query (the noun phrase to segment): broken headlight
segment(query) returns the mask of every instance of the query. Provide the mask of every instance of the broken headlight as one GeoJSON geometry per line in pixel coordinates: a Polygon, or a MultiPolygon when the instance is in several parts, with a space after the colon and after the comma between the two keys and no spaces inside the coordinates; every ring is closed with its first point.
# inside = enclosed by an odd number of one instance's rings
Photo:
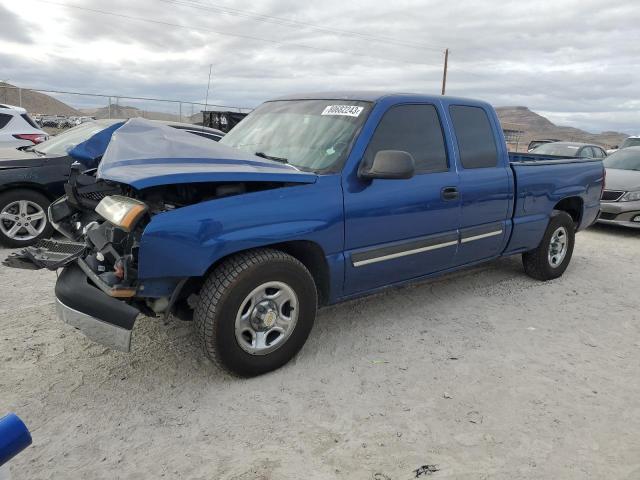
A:
{"type": "Polygon", "coordinates": [[[105,219],[115,225],[129,232],[130,232],[140,218],[147,212],[148,208],[146,204],[140,201],[131,198],[118,195],[108,196],[103,198],[96,207],[95,211],[105,219]]]}

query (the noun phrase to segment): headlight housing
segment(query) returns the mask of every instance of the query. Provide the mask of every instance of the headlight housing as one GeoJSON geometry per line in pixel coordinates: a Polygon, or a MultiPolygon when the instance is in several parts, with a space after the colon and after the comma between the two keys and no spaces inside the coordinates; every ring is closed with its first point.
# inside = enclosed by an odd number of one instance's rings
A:
{"type": "Polygon", "coordinates": [[[640,191],[630,191],[625,194],[621,197],[620,201],[636,201],[640,200],[640,191]]]}
{"type": "Polygon", "coordinates": [[[118,195],[104,197],[94,210],[105,219],[115,225],[129,232],[130,232],[137,222],[148,209],[147,205],[140,201],[131,198],[118,195]]]}

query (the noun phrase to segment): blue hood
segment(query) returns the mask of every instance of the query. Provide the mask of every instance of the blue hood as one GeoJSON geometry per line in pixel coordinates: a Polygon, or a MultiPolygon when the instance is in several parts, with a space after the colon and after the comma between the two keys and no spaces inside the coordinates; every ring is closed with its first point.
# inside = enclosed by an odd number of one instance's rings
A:
{"type": "Polygon", "coordinates": [[[170,184],[180,184],[204,182],[262,181],[267,182],[314,183],[318,177],[314,174],[300,171],[292,166],[261,158],[193,134],[142,119],[132,119],[114,132],[98,168],[98,178],[126,184],[138,189],[170,184]]]}
{"type": "Polygon", "coordinates": [[[93,135],[85,141],[77,145],[72,149],[68,153],[71,157],[83,164],[87,169],[95,168],[104,154],[107,148],[113,134],[117,129],[124,125],[125,122],[118,122],[93,135]]]}

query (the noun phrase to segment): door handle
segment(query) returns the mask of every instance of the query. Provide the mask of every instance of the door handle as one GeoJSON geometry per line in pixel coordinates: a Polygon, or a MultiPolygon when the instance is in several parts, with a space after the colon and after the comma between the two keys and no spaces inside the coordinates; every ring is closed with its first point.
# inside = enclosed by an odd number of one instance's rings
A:
{"type": "Polygon", "coordinates": [[[444,200],[453,200],[458,199],[459,195],[459,193],[456,187],[444,187],[441,191],[441,198],[444,200]]]}

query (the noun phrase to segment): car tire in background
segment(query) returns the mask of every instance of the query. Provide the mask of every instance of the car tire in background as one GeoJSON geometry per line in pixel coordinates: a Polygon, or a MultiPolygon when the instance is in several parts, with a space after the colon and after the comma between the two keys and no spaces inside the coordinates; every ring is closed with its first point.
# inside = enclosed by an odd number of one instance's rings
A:
{"type": "Polygon", "coordinates": [[[16,248],[32,245],[41,239],[50,237],[53,231],[47,216],[47,211],[51,201],[42,194],[36,191],[27,189],[15,189],[0,193],[0,244],[7,247],[16,248]]]}
{"type": "Polygon", "coordinates": [[[293,257],[281,251],[272,249],[256,249],[237,254],[223,261],[211,272],[201,289],[194,315],[195,327],[205,354],[220,367],[235,375],[247,377],[255,376],[277,369],[294,357],[304,344],[313,326],[317,308],[317,292],[313,277],[304,265],[293,257]]]}
{"type": "Polygon", "coordinates": [[[540,244],[534,251],[526,252],[522,256],[525,272],[533,278],[544,281],[560,277],[569,265],[573,252],[575,240],[575,225],[573,219],[568,213],[561,211],[553,211],[550,221],[540,244]]]}

